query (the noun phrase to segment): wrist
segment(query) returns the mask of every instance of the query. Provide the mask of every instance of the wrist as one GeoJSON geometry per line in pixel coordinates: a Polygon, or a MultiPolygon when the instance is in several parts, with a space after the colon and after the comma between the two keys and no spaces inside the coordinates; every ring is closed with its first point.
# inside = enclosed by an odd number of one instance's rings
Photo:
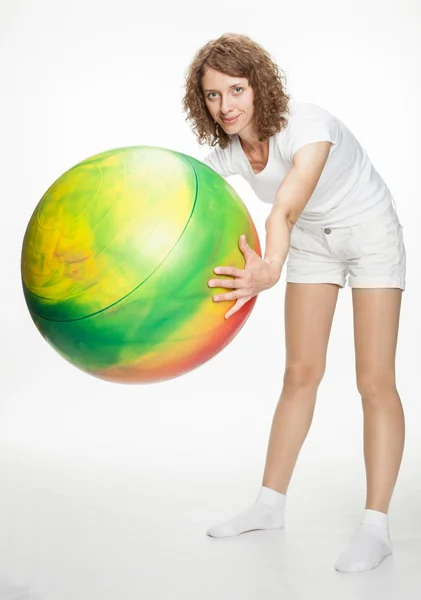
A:
{"type": "Polygon", "coordinates": [[[279,271],[281,271],[285,260],[284,258],[274,256],[272,257],[265,256],[263,260],[268,264],[274,269],[279,269],[279,271]]]}
{"type": "Polygon", "coordinates": [[[280,258],[272,257],[265,257],[263,260],[269,265],[269,269],[272,277],[274,280],[278,281],[281,275],[282,269],[283,268],[284,260],[280,258]]]}

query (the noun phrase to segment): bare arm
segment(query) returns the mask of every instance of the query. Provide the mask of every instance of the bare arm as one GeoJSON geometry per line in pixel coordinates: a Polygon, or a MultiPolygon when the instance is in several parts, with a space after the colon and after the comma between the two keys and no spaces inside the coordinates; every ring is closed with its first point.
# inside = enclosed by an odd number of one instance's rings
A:
{"type": "Polygon", "coordinates": [[[290,233],[296,221],[313,193],[322,172],[328,156],[331,142],[316,142],[302,147],[294,155],[291,169],[278,189],[272,210],[266,221],[266,249],[263,261],[259,255],[246,244],[245,236],[241,236],[238,244],[246,259],[245,269],[238,269],[231,266],[225,266],[214,268],[215,274],[230,275],[233,280],[221,279],[211,279],[207,284],[212,287],[232,288],[229,292],[213,296],[214,301],[236,300],[236,302],[225,315],[227,319],[236,312],[248,301],[262,291],[270,288],[276,284],[279,278],[290,247],[290,233]]]}
{"type": "Polygon", "coordinates": [[[274,271],[280,274],[289,252],[291,231],[310,198],[318,182],[328,157],[332,142],[316,142],[300,148],[294,155],[291,168],[278,189],[272,209],[266,221],[266,244],[264,260],[273,266],[274,271]]]}

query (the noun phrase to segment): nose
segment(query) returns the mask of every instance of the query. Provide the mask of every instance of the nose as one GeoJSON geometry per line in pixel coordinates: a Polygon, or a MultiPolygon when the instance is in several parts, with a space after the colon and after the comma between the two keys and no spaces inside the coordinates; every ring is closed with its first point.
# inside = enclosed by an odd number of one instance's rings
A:
{"type": "Polygon", "coordinates": [[[233,105],[233,101],[231,100],[233,99],[228,96],[222,96],[221,105],[220,109],[222,114],[225,115],[232,111],[233,105]]]}

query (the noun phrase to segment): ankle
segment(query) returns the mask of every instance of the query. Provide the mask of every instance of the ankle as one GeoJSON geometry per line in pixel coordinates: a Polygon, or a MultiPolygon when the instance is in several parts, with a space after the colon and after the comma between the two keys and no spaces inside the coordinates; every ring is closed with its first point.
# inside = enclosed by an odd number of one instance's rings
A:
{"type": "Polygon", "coordinates": [[[273,506],[278,505],[285,505],[286,495],[280,493],[266,486],[262,486],[259,494],[257,500],[263,502],[268,505],[273,506]]]}
{"type": "Polygon", "coordinates": [[[388,514],[376,510],[370,509],[365,509],[360,523],[370,524],[384,527],[388,528],[388,514]]]}

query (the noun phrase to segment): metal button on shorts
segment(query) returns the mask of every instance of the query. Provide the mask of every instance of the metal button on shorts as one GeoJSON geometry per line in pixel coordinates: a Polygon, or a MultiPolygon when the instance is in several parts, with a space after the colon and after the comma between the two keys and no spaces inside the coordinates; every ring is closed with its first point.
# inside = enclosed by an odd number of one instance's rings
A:
{"type": "Polygon", "coordinates": [[[331,229],[329,228],[325,228],[324,231],[324,233],[329,234],[331,233],[331,229]]]}

